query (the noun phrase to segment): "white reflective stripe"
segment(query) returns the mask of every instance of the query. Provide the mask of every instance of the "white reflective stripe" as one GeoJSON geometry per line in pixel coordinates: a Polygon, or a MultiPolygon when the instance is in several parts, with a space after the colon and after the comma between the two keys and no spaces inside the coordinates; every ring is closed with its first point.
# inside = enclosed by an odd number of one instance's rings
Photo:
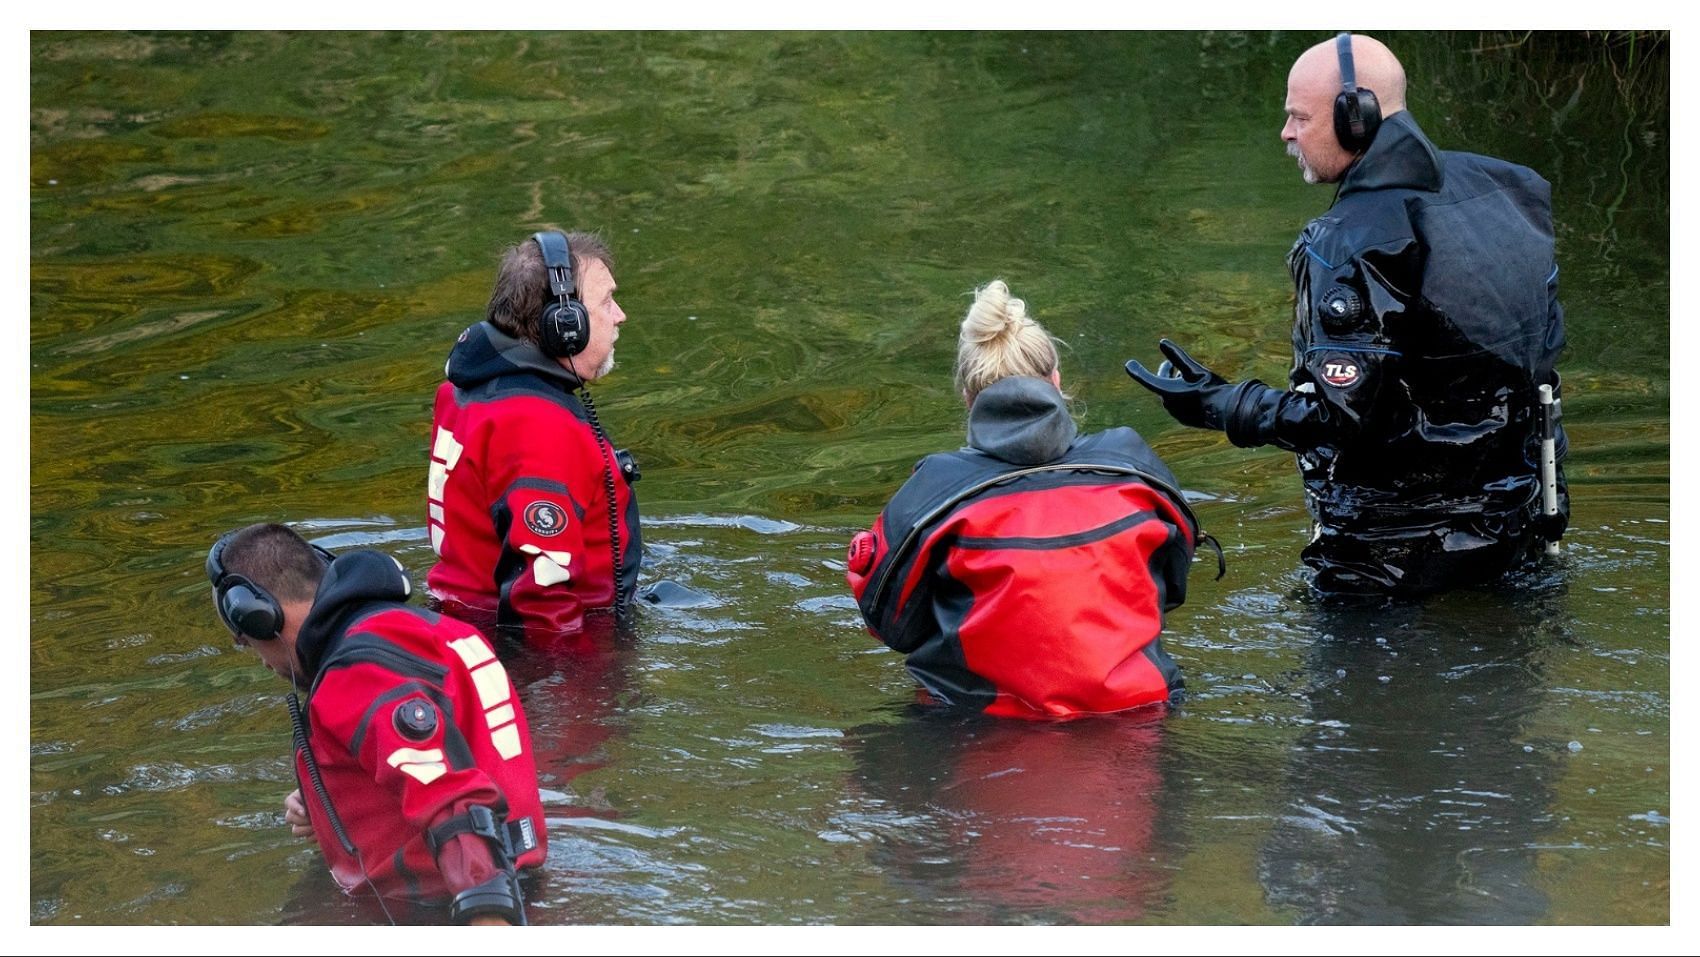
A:
{"type": "Polygon", "coordinates": [[[572,556],[570,552],[558,550],[547,550],[531,543],[524,543],[519,546],[519,550],[524,553],[536,556],[545,556],[560,565],[565,566],[569,564],[572,556]]]}
{"type": "Polygon", "coordinates": [[[570,553],[560,552],[546,552],[536,556],[532,563],[534,579],[539,586],[545,587],[570,581],[571,577],[568,567],[570,560],[570,553]],[[558,560],[554,556],[562,556],[558,560]]]}
{"type": "Polygon", "coordinates": [[[396,566],[397,571],[401,574],[403,586],[403,597],[405,598],[411,595],[411,579],[406,573],[405,567],[394,556],[390,556],[392,561],[396,566]]]}
{"type": "Polygon", "coordinates": [[[570,552],[557,550],[545,550],[534,544],[526,543],[520,546],[520,551],[535,556],[532,564],[534,579],[538,585],[544,587],[569,581],[571,577],[569,569],[572,556],[570,552]]]}
{"type": "Polygon", "coordinates": [[[442,763],[415,764],[410,763],[399,766],[400,771],[416,779],[422,784],[428,784],[447,773],[446,765],[442,763]]]}
{"type": "Polygon", "coordinates": [[[434,501],[442,501],[444,497],[444,490],[448,475],[448,469],[442,462],[432,461],[429,467],[428,480],[428,498],[434,501]]]}
{"type": "Polygon", "coordinates": [[[473,668],[494,657],[493,652],[481,636],[477,635],[473,635],[448,642],[449,647],[455,651],[467,667],[473,668]]]}
{"type": "Polygon", "coordinates": [[[490,739],[497,751],[503,759],[510,759],[520,754],[523,749],[516,724],[509,724],[491,733],[490,739]]]}
{"type": "Polygon", "coordinates": [[[386,760],[391,766],[396,766],[404,762],[440,762],[444,760],[444,752],[439,748],[423,750],[404,747],[396,750],[390,754],[386,760]]]}
{"type": "Polygon", "coordinates": [[[440,524],[444,522],[445,518],[445,513],[442,505],[432,501],[428,506],[429,517],[434,521],[440,524]]]}
{"type": "Polygon", "coordinates": [[[514,707],[510,704],[504,704],[487,712],[486,717],[487,727],[496,728],[514,721],[515,717],[514,707]]]}
{"type": "Polygon", "coordinates": [[[431,544],[434,552],[440,557],[442,549],[441,547],[445,532],[444,528],[439,525],[431,525],[430,530],[431,544]]]}
{"type": "Polygon", "coordinates": [[[432,452],[432,457],[444,462],[447,468],[452,470],[456,465],[464,447],[457,442],[452,432],[439,426],[432,452]]]}
{"type": "Polygon", "coordinates": [[[386,760],[389,765],[414,778],[423,784],[428,784],[445,774],[447,770],[442,749],[419,750],[411,748],[400,748],[390,754],[386,760]]]}
{"type": "Polygon", "coordinates": [[[493,661],[471,671],[480,700],[482,708],[487,711],[508,701],[510,697],[509,690],[509,683],[505,670],[499,661],[493,661]]]}

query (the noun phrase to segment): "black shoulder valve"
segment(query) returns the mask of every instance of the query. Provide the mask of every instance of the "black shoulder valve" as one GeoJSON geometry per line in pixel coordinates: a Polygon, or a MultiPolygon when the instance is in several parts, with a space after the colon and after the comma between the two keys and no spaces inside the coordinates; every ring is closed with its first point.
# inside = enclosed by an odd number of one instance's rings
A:
{"type": "Polygon", "coordinates": [[[428,701],[418,698],[413,698],[399,704],[392,713],[392,722],[395,729],[403,738],[416,742],[429,741],[436,733],[438,725],[438,716],[435,707],[428,701]]]}
{"type": "Polygon", "coordinates": [[[1348,331],[1356,327],[1363,313],[1363,300],[1356,291],[1345,285],[1334,285],[1324,292],[1319,303],[1319,311],[1323,324],[1329,331],[1338,333],[1348,331]]]}

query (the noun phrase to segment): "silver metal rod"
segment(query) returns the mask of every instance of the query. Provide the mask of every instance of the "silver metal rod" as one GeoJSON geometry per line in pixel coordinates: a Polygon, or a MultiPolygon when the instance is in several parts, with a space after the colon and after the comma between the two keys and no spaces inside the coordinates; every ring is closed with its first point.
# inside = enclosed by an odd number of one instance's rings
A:
{"type": "MultiPolygon", "coordinates": [[[[1541,407],[1541,452],[1540,475],[1542,491],[1542,510],[1547,517],[1558,515],[1556,447],[1556,411],[1552,385],[1543,384],[1539,388],[1539,400],[1541,407]]],[[[1547,541],[1544,552],[1548,555],[1557,555],[1559,551],[1558,541],[1547,541]]]]}

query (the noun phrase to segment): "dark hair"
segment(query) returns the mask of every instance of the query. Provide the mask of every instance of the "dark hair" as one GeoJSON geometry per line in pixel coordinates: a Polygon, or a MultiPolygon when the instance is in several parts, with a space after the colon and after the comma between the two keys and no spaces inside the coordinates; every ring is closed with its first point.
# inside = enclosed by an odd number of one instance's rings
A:
{"type": "MultiPolygon", "coordinates": [[[[486,310],[486,320],[508,335],[533,342],[538,341],[538,323],[544,307],[551,298],[547,274],[538,243],[529,238],[506,248],[486,310]]],[[[572,255],[574,280],[582,292],[582,278],[588,262],[599,261],[612,271],[614,264],[610,249],[600,235],[581,232],[567,232],[566,237],[572,255]]]]}
{"type": "Polygon", "coordinates": [[[286,526],[274,522],[249,525],[235,534],[223,550],[222,561],[226,572],[240,575],[269,592],[279,601],[312,601],[327,567],[318,552],[298,534],[286,526]]]}

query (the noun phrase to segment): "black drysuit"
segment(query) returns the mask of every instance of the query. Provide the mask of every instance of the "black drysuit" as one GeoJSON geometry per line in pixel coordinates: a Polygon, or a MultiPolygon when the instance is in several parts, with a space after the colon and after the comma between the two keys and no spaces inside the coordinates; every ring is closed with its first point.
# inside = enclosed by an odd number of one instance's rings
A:
{"type": "Polygon", "coordinates": [[[1317,532],[1303,554],[1322,590],[1421,592],[1492,579],[1517,564],[1540,539],[1556,539],[1568,521],[1568,499],[1560,473],[1559,516],[1541,520],[1538,385],[1556,384],[1555,361],[1566,340],[1557,289],[1549,183],[1525,167],[1474,154],[1437,150],[1405,111],[1387,118],[1364,155],[1347,171],[1332,208],[1306,226],[1288,256],[1295,287],[1294,362],[1287,391],[1262,388],[1247,393],[1224,424],[1236,445],[1273,444],[1295,452],[1317,532]]]}

